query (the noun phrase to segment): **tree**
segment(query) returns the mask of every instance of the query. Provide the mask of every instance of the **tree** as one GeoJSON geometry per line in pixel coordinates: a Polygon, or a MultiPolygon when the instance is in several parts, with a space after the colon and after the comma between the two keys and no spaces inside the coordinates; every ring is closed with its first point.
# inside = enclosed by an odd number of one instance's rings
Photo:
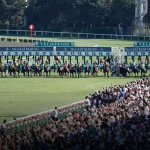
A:
{"type": "Polygon", "coordinates": [[[15,27],[19,26],[23,24],[23,17],[25,6],[25,1],[19,0],[0,0],[0,21],[5,24],[8,24],[8,27],[12,27],[16,26],[15,27]]]}
{"type": "Polygon", "coordinates": [[[133,0],[113,0],[111,4],[110,12],[109,17],[109,25],[112,26],[116,26],[117,28],[118,24],[122,24],[123,27],[127,27],[131,26],[133,19],[134,21],[135,11],[135,1],[133,0]]]}

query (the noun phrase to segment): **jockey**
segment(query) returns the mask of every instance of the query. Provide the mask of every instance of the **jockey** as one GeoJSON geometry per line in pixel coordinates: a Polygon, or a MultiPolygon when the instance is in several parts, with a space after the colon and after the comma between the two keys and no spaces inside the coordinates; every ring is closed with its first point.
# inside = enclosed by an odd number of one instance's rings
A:
{"type": "Polygon", "coordinates": [[[86,65],[86,67],[89,67],[89,62],[87,60],[86,65]]]}
{"type": "Polygon", "coordinates": [[[71,61],[71,68],[75,67],[74,66],[74,65],[71,61]]]}
{"type": "Polygon", "coordinates": [[[23,60],[21,58],[20,63],[22,66],[23,64],[23,60]]]}
{"type": "Polygon", "coordinates": [[[145,65],[142,61],[141,64],[141,68],[145,70],[145,65]]]}
{"type": "Polygon", "coordinates": [[[46,60],[44,64],[45,67],[49,66],[48,65],[48,60],[46,60]]]}

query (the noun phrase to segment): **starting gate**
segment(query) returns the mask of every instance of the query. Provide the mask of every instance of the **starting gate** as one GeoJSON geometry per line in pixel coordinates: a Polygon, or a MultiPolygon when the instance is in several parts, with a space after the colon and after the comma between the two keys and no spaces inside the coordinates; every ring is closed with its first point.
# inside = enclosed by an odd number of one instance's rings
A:
{"type": "Polygon", "coordinates": [[[118,48],[112,47],[42,47],[40,46],[36,47],[0,47],[0,63],[3,59],[5,65],[9,63],[10,56],[11,56],[13,61],[17,56],[18,63],[25,57],[30,63],[34,64],[38,56],[43,64],[45,58],[46,56],[49,63],[50,65],[55,67],[56,65],[54,60],[54,66],[52,63],[52,57],[59,56],[61,57],[61,63],[65,63],[65,58],[68,57],[67,62],[71,63],[73,59],[75,60],[75,64],[77,64],[81,61],[79,61],[79,57],[82,58],[82,63],[83,67],[86,62],[87,56],[88,58],[88,63],[91,64],[95,61],[99,62],[100,58],[109,57],[111,58],[111,62],[113,66],[115,63],[119,63],[128,62],[128,57],[131,57],[132,61],[135,61],[135,57],[138,57],[138,63],[140,64],[141,59],[144,55],[145,59],[145,65],[148,68],[150,52],[150,47],[125,47],[125,49],[118,48]],[[92,60],[95,59],[94,61],[92,60]]]}

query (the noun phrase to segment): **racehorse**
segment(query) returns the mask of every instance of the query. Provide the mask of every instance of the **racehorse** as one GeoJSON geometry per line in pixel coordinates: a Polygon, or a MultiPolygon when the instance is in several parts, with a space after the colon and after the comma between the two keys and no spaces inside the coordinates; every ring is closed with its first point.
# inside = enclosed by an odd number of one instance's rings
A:
{"type": "Polygon", "coordinates": [[[15,63],[13,66],[9,66],[8,68],[8,72],[11,77],[13,75],[14,78],[16,75],[17,69],[17,65],[15,63]]]}
{"type": "Polygon", "coordinates": [[[46,73],[46,77],[50,76],[50,74],[51,70],[49,66],[45,66],[44,69],[44,73],[46,73]]]}
{"type": "Polygon", "coordinates": [[[22,67],[22,71],[24,78],[27,74],[28,78],[31,70],[29,65],[23,65],[22,67]]]}
{"type": "Polygon", "coordinates": [[[37,76],[38,74],[40,78],[42,75],[42,70],[40,66],[38,64],[36,67],[35,65],[34,72],[34,76],[38,77],[37,76]]]}
{"type": "Polygon", "coordinates": [[[71,78],[71,74],[73,78],[75,73],[76,76],[76,70],[74,66],[73,65],[72,63],[70,66],[70,70],[69,68],[70,72],[70,76],[71,78]]]}
{"type": "Polygon", "coordinates": [[[82,67],[80,63],[77,67],[77,70],[78,78],[81,76],[82,72],[82,67]]]}
{"type": "Polygon", "coordinates": [[[63,67],[59,65],[58,68],[57,72],[58,72],[60,77],[63,77],[64,73],[64,68],[63,67]]]}
{"type": "Polygon", "coordinates": [[[92,75],[96,74],[94,75],[98,76],[98,67],[96,63],[93,64],[93,69],[91,75],[92,75]]]}
{"type": "Polygon", "coordinates": [[[141,68],[141,76],[145,76],[145,75],[147,72],[148,71],[144,68],[141,68]]]}
{"type": "Polygon", "coordinates": [[[65,76],[68,75],[69,75],[69,70],[67,66],[68,65],[64,65],[64,69],[63,69],[65,76]]]}
{"type": "Polygon", "coordinates": [[[137,65],[132,65],[130,70],[129,68],[129,77],[132,72],[133,72],[136,78],[137,75],[138,77],[139,71],[139,69],[135,66],[137,65]]]}
{"type": "Polygon", "coordinates": [[[104,77],[106,77],[106,73],[108,78],[109,76],[109,69],[110,71],[109,64],[107,63],[105,63],[104,67],[103,71],[104,69],[104,77]]]}
{"type": "Polygon", "coordinates": [[[85,78],[87,73],[89,77],[90,72],[90,69],[88,65],[86,65],[85,68],[85,73],[84,71],[85,74],[85,78]]]}
{"type": "Polygon", "coordinates": [[[3,77],[4,67],[3,65],[0,65],[0,76],[3,77]]]}

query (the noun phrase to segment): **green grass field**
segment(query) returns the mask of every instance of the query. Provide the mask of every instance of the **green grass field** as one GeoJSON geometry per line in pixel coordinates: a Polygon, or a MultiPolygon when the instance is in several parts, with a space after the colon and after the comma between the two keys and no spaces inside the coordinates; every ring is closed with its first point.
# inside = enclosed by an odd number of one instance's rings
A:
{"type": "MultiPolygon", "coordinates": [[[[1,122],[4,118],[11,121],[13,116],[17,117],[17,118],[52,109],[56,106],[62,106],[71,103],[83,100],[86,95],[91,93],[104,87],[116,84],[123,84],[130,81],[134,80],[134,78],[106,78],[100,77],[102,78],[79,78],[81,79],[75,78],[38,78],[0,78],[0,86],[1,84],[0,93],[0,120],[1,122]]],[[[89,43],[94,43],[98,45],[98,46],[119,47],[133,46],[133,41],[114,40],[94,39],[71,39],[63,38],[63,40],[70,41],[79,41],[89,43]]],[[[33,46],[34,44],[29,43],[23,44],[25,43],[10,43],[0,42],[0,46],[17,46],[15,45],[22,46],[33,46]]],[[[65,60],[68,60],[68,57],[65,57],[65,60]]],[[[81,56],[78,60],[81,61],[81,56]]],[[[60,38],[56,40],[61,40],[60,38]]],[[[132,58],[129,58],[129,62],[130,60],[132,58]]],[[[85,59],[88,60],[88,57],[85,59]]],[[[71,60],[74,61],[74,58],[71,60]]],[[[93,60],[97,58],[93,58],[93,60]]]]}
{"type": "Polygon", "coordinates": [[[1,88],[0,89],[0,121],[1,121],[5,118],[8,120],[12,120],[12,117],[21,117],[44,111],[51,109],[52,109],[56,106],[62,106],[71,103],[83,100],[86,95],[95,92],[96,90],[100,90],[104,87],[111,86],[112,82],[112,85],[121,84],[134,80],[133,78],[128,79],[127,77],[126,79],[120,78],[86,78],[72,78],[28,78],[5,78],[1,78],[0,81],[1,88]]]}

